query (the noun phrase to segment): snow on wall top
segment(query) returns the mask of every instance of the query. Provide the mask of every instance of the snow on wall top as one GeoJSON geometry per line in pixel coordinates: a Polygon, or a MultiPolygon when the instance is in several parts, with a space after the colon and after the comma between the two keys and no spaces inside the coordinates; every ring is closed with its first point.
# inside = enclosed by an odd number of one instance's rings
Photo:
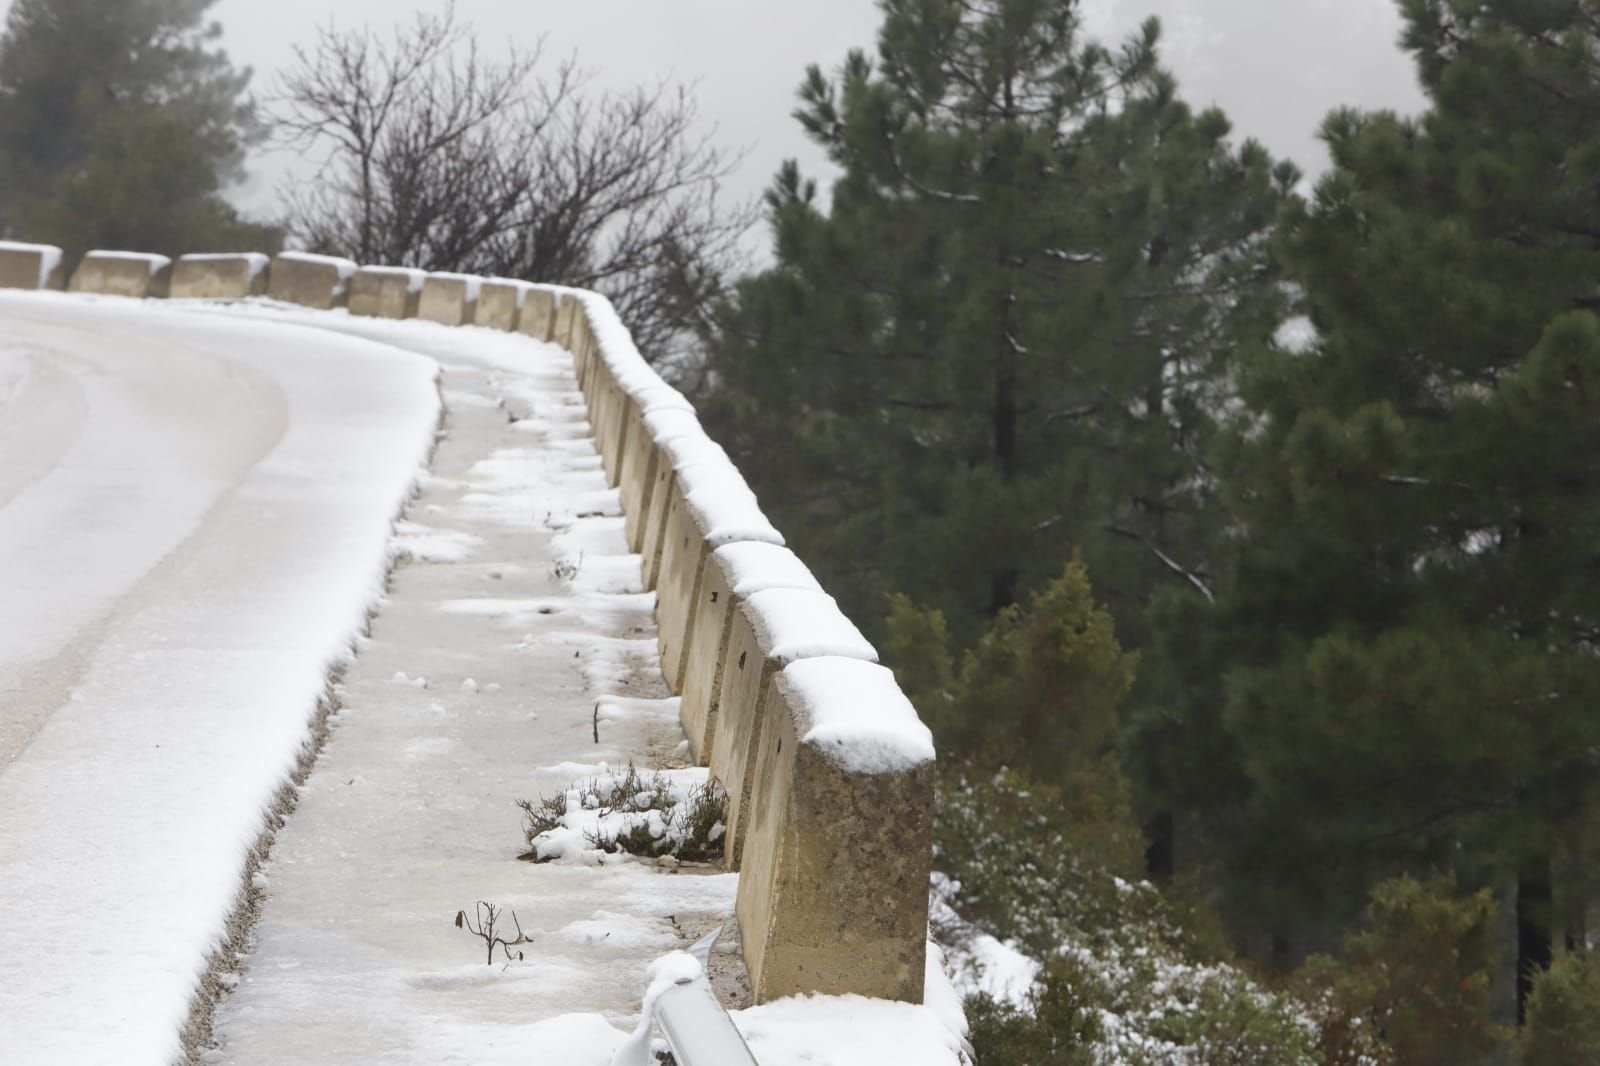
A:
{"type": "Polygon", "coordinates": [[[813,746],[850,773],[879,774],[911,771],[936,759],[932,735],[896,682],[892,671],[873,662],[841,657],[820,657],[791,662],[778,676],[778,685],[795,713],[802,743],[813,746]]]}
{"type": "Polygon", "coordinates": [[[147,268],[150,274],[154,275],[171,264],[172,260],[164,255],[113,250],[92,250],[86,254],[85,261],[98,260],[123,261],[143,263],[147,268]]]}
{"type": "Polygon", "coordinates": [[[664,410],[693,411],[695,407],[683,394],[671,386],[663,383],[658,386],[635,393],[634,397],[644,412],[660,411],[664,410]]]}
{"type": "Polygon", "coordinates": [[[770,588],[801,588],[822,592],[821,586],[811,572],[794,552],[783,546],[757,541],[742,541],[724,545],[716,549],[713,557],[726,576],[732,595],[743,598],[770,588]]]}
{"type": "Polygon", "coordinates": [[[702,432],[696,433],[685,433],[668,438],[656,438],[664,453],[674,469],[682,471],[690,466],[709,462],[725,464],[731,468],[732,464],[724,449],[702,432]]]}
{"type": "Polygon", "coordinates": [[[782,545],[785,540],[762,512],[754,494],[731,463],[713,461],[686,466],[678,472],[685,503],[691,517],[713,548],[732,542],[750,540],[782,545]]]}
{"type": "Polygon", "coordinates": [[[50,276],[61,263],[64,253],[58,246],[8,241],[0,241],[0,252],[6,252],[38,255],[40,259],[39,286],[44,287],[48,284],[50,276]]]}
{"type": "Polygon", "coordinates": [[[661,444],[688,435],[695,435],[707,439],[693,409],[687,411],[671,407],[645,411],[643,417],[644,425],[650,440],[661,444]]]}
{"type": "Polygon", "coordinates": [[[838,656],[876,662],[878,657],[874,648],[839,608],[834,598],[818,590],[773,588],[754,593],[744,603],[758,642],[768,658],[783,663],[824,656],[838,656]]]}
{"type": "Polygon", "coordinates": [[[218,253],[186,254],[180,257],[180,262],[226,262],[242,260],[248,262],[248,275],[252,280],[268,268],[270,259],[266,254],[252,252],[244,253],[218,253]]]}
{"type": "Polygon", "coordinates": [[[328,266],[335,269],[340,280],[346,280],[356,272],[358,265],[349,259],[306,252],[286,251],[279,254],[278,258],[286,261],[328,266]]]}

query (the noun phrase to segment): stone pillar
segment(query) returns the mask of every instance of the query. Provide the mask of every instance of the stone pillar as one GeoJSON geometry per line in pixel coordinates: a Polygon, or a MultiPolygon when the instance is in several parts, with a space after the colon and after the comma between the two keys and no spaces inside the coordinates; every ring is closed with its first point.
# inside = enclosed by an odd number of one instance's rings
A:
{"type": "Polygon", "coordinates": [[[520,317],[530,287],[529,283],[513,279],[491,278],[483,281],[478,297],[474,324],[488,328],[511,332],[518,330],[520,317]]]}
{"type": "Polygon", "coordinates": [[[174,299],[199,299],[238,300],[267,294],[269,257],[259,253],[203,254],[181,256],[174,267],[169,295],[174,299]]]}
{"type": "Polygon", "coordinates": [[[96,250],[88,253],[74,271],[69,291],[113,295],[133,298],[165,298],[170,290],[172,261],[166,256],[131,252],[96,250]]]}
{"type": "Polygon", "coordinates": [[[886,668],[856,659],[812,658],[788,665],[770,681],[768,698],[771,723],[755,755],[761,790],[756,794],[736,903],[744,954],[757,1003],[803,994],[852,995],[922,1003],[926,962],[928,885],[931,870],[935,764],[932,738],[886,668]]]}
{"type": "Polygon", "coordinates": [[[275,257],[270,270],[269,294],[274,299],[315,309],[325,310],[348,305],[348,283],[358,269],[355,263],[347,259],[300,252],[284,252],[275,257]]]}
{"type": "Polygon", "coordinates": [[[45,289],[61,289],[66,281],[62,250],[56,246],[18,242],[0,241],[0,287],[32,290],[45,289]]]}
{"type": "Polygon", "coordinates": [[[449,326],[473,325],[477,301],[481,290],[482,279],[474,276],[448,273],[433,273],[426,277],[420,296],[417,317],[449,326]]]}
{"type": "Polygon", "coordinates": [[[421,289],[426,276],[424,271],[409,268],[364,266],[358,269],[349,282],[349,310],[352,315],[397,319],[410,318],[416,316],[421,289]]]}
{"type": "Polygon", "coordinates": [[[531,288],[526,292],[518,326],[519,331],[538,340],[549,341],[552,335],[556,310],[555,294],[545,289],[531,288]]]}

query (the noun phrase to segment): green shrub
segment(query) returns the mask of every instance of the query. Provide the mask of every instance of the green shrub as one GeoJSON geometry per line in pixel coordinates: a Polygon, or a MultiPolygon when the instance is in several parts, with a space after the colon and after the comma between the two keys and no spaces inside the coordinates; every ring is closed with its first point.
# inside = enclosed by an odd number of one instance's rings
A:
{"type": "Polygon", "coordinates": [[[1440,878],[1424,882],[1405,877],[1381,883],[1372,892],[1364,931],[1347,939],[1345,958],[1313,957],[1297,976],[1308,1000],[1322,1005],[1320,1020],[1332,1062],[1353,1061],[1333,1056],[1355,1038],[1371,1034],[1392,1050],[1396,1066],[1457,1066],[1478,1061],[1504,1047],[1511,1034],[1493,1021],[1490,1008],[1491,979],[1497,962],[1494,935],[1497,906],[1487,890],[1459,899],[1452,879],[1440,878]]]}
{"type": "Polygon", "coordinates": [[[1600,1062],[1600,960],[1588,952],[1573,952],[1558,958],[1550,969],[1537,978],[1527,1004],[1527,1013],[1517,1059],[1519,1066],[1588,1066],[1600,1062]]]}

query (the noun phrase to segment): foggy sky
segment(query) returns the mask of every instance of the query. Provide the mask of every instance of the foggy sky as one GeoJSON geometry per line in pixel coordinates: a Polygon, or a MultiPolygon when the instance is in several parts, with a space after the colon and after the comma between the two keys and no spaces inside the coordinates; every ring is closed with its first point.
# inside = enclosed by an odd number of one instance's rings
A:
{"type": "MultiPolygon", "coordinates": [[[[797,156],[808,174],[826,176],[824,162],[789,116],[804,68],[813,61],[832,69],[852,46],[873,50],[878,17],[874,0],[549,0],[457,0],[458,17],[474,26],[491,50],[509,40],[527,48],[543,34],[548,56],[575,53],[601,84],[623,86],[667,76],[698,83],[702,111],[727,147],[749,151],[729,190],[739,197],[760,195],[783,159],[797,156]]],[[[1314,174],[1327,164],[1315,132],[1329,109],[1342,104],[1413,111],[1421,106],[1409,59],[1395,46],[1400,24],[1393,0],[1082,0],[1090,31],[1102,40],[1126,36],[1150,13],[1161,17],[1165,28],[1164,59],[1180,80],[1184,97],[1196,107],[1216,104],[1231,116],[1237,137],[1255,137],[1314,174]]],[[[341,27],[394,25],[420,10],[439,10],[443,0],[220,0],[211,11],[224,27],[224,45],[236,63],[255,68],[257,93],[269,90],[273,72],[290,61],[292,47],[331,17],[341,27]]],[[[234,197],[253,212],[271,213],[275,188],[296,161],[282,157],[256,159],[252,180],[234,197]]]]}

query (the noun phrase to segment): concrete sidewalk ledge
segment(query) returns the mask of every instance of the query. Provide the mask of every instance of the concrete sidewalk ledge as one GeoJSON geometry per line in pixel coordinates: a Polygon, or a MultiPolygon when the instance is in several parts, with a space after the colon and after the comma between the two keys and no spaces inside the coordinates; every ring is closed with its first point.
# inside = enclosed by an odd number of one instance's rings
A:
{"type": "Polygon", "coordinates": [[[267,294],[270,257],[260,253],[247,252],[227,254],[194,254],[181,256],[173,268],[169,296],[174,299],[237,300],[267,294]]]}
{"type": "Polygon", "coordinates": [[[348,305],[349,282],[358,270],[357,264],[348,259],[300,252],[283,252],[274,259],[270,269],[269,295],[274,299],[315,309],[327,310],[348,305]]]}
{"type": "Polygon", "coordinates": [[[0,241],[0,288],[9,288],[33,290],[42,289],[62,289],[65,283],[65,269],[62,249],[56,246],[18,242],[0,241]]]}
{"type": "Polygon", "coordinates": [[[88,253],[74,271],[69,288],[74,292],[114,295],[132,298],[164,298],[169,294],[172,275],[172,260],[166,256],[122,251],[95,250],[88,253]]]}
{"type": "Polygon", "coordinates": [[[935,758],[932,738],[887,669],[862,660],[814,658],[789,664],[771,678],[766,696],[769,727],[759,738],[753,756],[761,789],[754,796],[736,902],[744,953],[757,1003],[799,994],[854,994],[917,1003],[923,999],[927,932],[927,892],[931,872],[935,758]]]}

